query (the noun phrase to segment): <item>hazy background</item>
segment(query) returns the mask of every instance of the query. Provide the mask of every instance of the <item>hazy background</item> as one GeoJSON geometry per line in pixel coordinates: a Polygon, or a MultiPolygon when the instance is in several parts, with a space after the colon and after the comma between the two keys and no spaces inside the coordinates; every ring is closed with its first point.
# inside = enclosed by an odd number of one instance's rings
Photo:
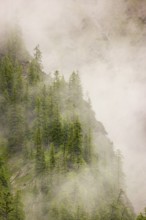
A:
{"type": "Polygon", "coordinates": [[[108,133],[110,138],[114,143],[116,148],[118,148],[122,151],[124,158],[124,168],[126,176],[128,194],[134,206],[136,211],[141,211],[146,205],[146,110],[146,14],[146,0],[32,0],[28,1],[24,0],[0,0],[0,36],[2,36],[10,24],[18,24],[21,28],[28,50],[32,53],[35,46],[39,43],[43,56],[43,62],[46,73],[55,71],[56,69],[67,76],[74,70],[78,70],[80,74],[85,93],[88,91],[97,117],[104,125],[108,133]]]}

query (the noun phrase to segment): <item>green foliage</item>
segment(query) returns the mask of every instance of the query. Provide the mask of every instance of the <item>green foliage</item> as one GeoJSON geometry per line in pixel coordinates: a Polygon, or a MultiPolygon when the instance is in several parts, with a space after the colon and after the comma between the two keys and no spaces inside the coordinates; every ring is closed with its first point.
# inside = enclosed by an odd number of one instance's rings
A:
{"type": "Polygon", "coordinates": [[[59,112],[58,106],[56,106],[55,108],[54,106],[54,111],[52,116],[51,127],[50,133],[51,137],[51,141],[56,145],[54,146],[59,146],[61,144],[62,134],[62,129],[61,118],[59,112]]]}
{"type": "Polygon", "coordinates": [[[44,151],[42,144],[42,140],[40,128],[39,127],[36,131],[35,137],[35,141],[36,155],[36,169],[37,173],[40,173],[44,171],[46,166],[45,162],[45,158],[44,151]]]}
{"type": "Polygon", "coordinates": [[[6,56],[0,61],[0,91],[5,98],[7,102],[12,103],[21,102],[24,98],[24,87],[25,85],[24,80],[22,77],[22,67],[17,61],[13,62],[15,61],[10,57],[6,56]]]}
{"type": "Polygon", "coordinates": [[[20,200],[20,195],[19,197],[17,193],[14,197],[11,191],[10,184],[10,178],[8,172],[7,166],[6,165],[6,161],[2,159],[2,155],[0,158],[0,219],[3,220],[16,220],[16,219],[20,220],[24,220],[24,216],[23,207],[20,200]]]}
{"type": "Polygon", "coordinates": [[[34,57],[31,61],[29,66],[29,70],[28,75],[29,83],[32,85],[34,85],[42,79],[43,74],[42,70],[41,57],[41,53],[38,45],[34,50],[34,57]]]}
{"type": "Polygon", "coordinates": [[[25,136],[25,126],[24,115],[22,107],[19,105],[12,104],[14,105],[10,106],[9,105],[8,116],[8,143],[9,151],[12,153],[17,152],[22,150],[24,144],[25,136]]]}
{"type": "Polygon", "coordinates": [[[23,205],[21,201],[21,196],[19,191],[17,191],[15,197],[14,195],[13,207],[14,205],[13,214],[13,219],[18,220],[24,220],[25,219],[25,215],[23,211],[23,205]]]}
{"type": "Polygon", "coordinates": [[[146,208],[145,208],[143,213],[141,213],[137,216],[136,220],[146,220],[146,208]]]}
{"type": "MultiPolygon", "coordinates": [[[[77,102],[81,100],[82,96],[82,89],[80,79],[78,73],[73,72],[70,77],[69,81],[69,85],[70,93],[72,101],[75,101],[76,99],[77,102]]],[[[79,104],[78,102],[77,104],[79,104]]]]}
{"type": "Polygon", "coordinates": [[[84,139],[84,158],[87,163],[90,163],[92,159],[92,139],[90,129],[88,133],[89,134],[85,134],[84,139]]]}
{"type": "Polygon", "coordinates": [[[78,166],[81,161],[82,153],[82,130],[80,120],[79,122],[78,118],[74,120],[71,127],[70,135],[69,139],[70,143],[69,144],[68,149],[70,156],[70,157],[72,161],[76,161],[78,164],[78,166]]]}

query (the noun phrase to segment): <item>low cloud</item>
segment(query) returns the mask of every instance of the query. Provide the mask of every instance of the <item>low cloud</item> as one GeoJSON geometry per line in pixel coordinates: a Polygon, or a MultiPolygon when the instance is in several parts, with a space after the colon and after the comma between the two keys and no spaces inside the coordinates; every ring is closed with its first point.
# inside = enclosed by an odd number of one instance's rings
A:
{"type": "Polygon", "coordinates": [[[146,128],[146,115],[145,111],[146,107],[145,99],[146,93],[146,74],[145,76],[146,64],[145,60],[146,54],[145,38],[146,32],[146,19],[145,15],[146,9],[146,4],[144,0],[127,0],[129,1],[114,0],[110,1],[106,0],[102,1],[96,0],[85,1],[81,0],[72,0],[68,1],[62,0],[34,0],[27,2],[24,0],[17,0],[13,1],[9,0],[0,0],[1,7],[0,12],[0,23],[1,27],[0,34],[0,42],[2,45],[3,39],[3,34],[8,28],[10,24],[13,25],[18,24],[21,28],[27,48],[32,53],[34,47],[38,44],[40,44],[43,56],[43,61],[46,72],[51,72],[57,69],[67,76],[74,70],[78,70],[80,72],[83,84],[85,90],[88,90],[96,113],[97,119],[103,122],[110,136],[116,147],[121,149],[124,155],[124,167],[127,178],[127,186],[130,197],[137,211],[141,210],[146,204],[144,196],[146,193],[146,186],[145,188],[146,177],[143,172],[146,168],[146,164],[144,155],[146,154],[145,146],[146,140],[145,136],[146,128]]]}

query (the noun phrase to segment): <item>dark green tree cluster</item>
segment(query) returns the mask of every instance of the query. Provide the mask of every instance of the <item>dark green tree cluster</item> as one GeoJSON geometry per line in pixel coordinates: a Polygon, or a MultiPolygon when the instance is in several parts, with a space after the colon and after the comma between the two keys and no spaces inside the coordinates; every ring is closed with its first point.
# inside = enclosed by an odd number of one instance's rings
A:
{"type": "MultiPolygon", "coordinates": [[[[85,131],[83,130],[83,126],[81,121],[78,116],[78,107],[75,108],[74,103],[72,108],[70,105],[71,101],[74,102],[75,98],[73,94],[78,89],[80,90],[79,98],[82,99],[81,86],[79,82],[79,78],[78,74],[73,73],[71,76],[74,80],[68,83],[64,80],[63,76],[58,73],[60,72],[55,72],[54,77],[50,78],[51,83],[47,85],[41,85],[38,89],[39,93],[33,94],[32,98],[36,101],[31,105],[32,113],[32,123],[33,125],[30,132],[34,137],[34,144],[36,152],[36,156],[38,153],[45,155],[45,152],[51,151],[51,146],[54,146],[54,160],[59,160],[59,153],[65,165],[70,168],[76,163],[78,167],[84,161],[89,162],[89,158],[86,158],[86,152],[88,147],[88,151],[91,144],[90,135],[86,130],[86,135],[84,135],[85,131]],[[71,94],[69,93],[70,89],[70,84],[72,85],[71,94]],[[38,145],[36,139],[39,140],[39,148],[38,145]],[[68,120],[66,120],[66,113],[68,116],[68,120]],[[65,104],[62,107],[62,101],[65,104]],[[83,143],[86,144],[85,148],[83,143]],[[70,107],[73,109],[70,111],[70,107]]],[[[36,163],[40,163],[41,157],[42,159],[42,164],[47,163],[45,156],[40,156],[40,158],[37,156],[36,163]]],[[[87,157],[91,157],[91,148],[90,151],[90,155],[87,157]]],[[[48,168],[48,163],[44,167],[48,168]]]]}

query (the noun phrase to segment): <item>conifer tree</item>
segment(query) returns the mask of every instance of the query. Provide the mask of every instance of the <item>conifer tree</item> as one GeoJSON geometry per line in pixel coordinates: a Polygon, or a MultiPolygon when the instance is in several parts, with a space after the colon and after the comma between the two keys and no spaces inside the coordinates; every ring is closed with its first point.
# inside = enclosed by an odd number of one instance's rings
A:
{"type": "Polygon", "coordinates": [[[44,150],[42,144],[42,140],[41,131],[39,127],[36,129],[34,144],[35,142],[36,154],[36,170],[39,174],[40,173],[44,171],[46,167],[45,160],[44,150]]]}
{"type": "Polygon", "coordinates": [[[9,106],[8,119],[8,143],[9,151],[13,153],[18,152],[16,151],[21,151],[23,148],[23,146],[25,138],[25,122],[23,116],[23,109],[19,106],[14,104],[11,106],[9,106]]]}
{"type": "Polygon", "coordinates": [[[29,68],[29,73],[28,77],[29,79],[29,83],[32,85],[34,85],[42,79],[43,75],[41,60],[41,53],[39,47],[40,46],[36,46],[34,50],[34,58],[31,60],[29,68]]]}
{"type": "Polygon", "coordinates": [[[51,126],[51,139],[55,146],[59,147],[60,144],[61,146],[62,134],[62,126],[60,114],[58,106],[56,105],[55,107],[54,105],[53,112],[51,126]]]}
{"type": "Polygon", "coordinates": [[[22,77],[22,68],[20,64],[18,62],[13,60],[12,57],[7,56],[3,57],[0,63],[0,91],[4,96],[8,103],[17,103],[23,101],[24,97],[24,80],[22,77]]]}
{"type": "Polygon", "coordinates": [[[15,74],[14,67],[12,60],[11,61],[10,57],[6,56],[1,60],[0,71],[0,90],[8,102],[9,101],[11,100],[11,97],[13,93],[14,77],[14,72],[15,74]]]}
{"type": "Polygon", "coordinates": [[[74,129],[73,133],[74,131],[73,135],[74,137],[73,141],[74,147],[74,151],[77,156],[80,155],[81,155],[82,151],[81,147],[82,149],[82,131],[81,124],[77,118],[74,122],[74,129]]]}
{"type": "Polygon", "coordinates": [[[77,106],[79,107],[81,105],[82,101],[82,89],[79,75],[78,74],[78,73],[73,72],[69,79],[69,91],[70,97],[69,97],[71,104],[72,102],[73,107],[77,107],[77,106]]]}
{"type": "Polygon", "coordinates": [[[68,148],[69,157],[70,159],[70,163],[72,160],[72,164],[73,163],[77,162],[78,166],[81,161],[82,157],[82,145],[83,141],[82,134],[82,129],[80,121],[79,121],[77,117],[70,125],[69,131],[68,148]]]}
{"type": "Polygon", "coordinates": [[[87,163],[90,163],[92,158],[91,159],[92,155],[92,141],[91,132],[90,129],[88,134],[85,134],[84,139],[84,158],[87,163]]]}
{"type": "Polygon", "coordinates": [[[42,102],[41,106],[42,116],[42,140],[44,144],[45,145],[47,146],[49,142],[49,111],[48,96],[47,91],[45,86],[44,85],[42,92],[41,100],[42,102]]]}

